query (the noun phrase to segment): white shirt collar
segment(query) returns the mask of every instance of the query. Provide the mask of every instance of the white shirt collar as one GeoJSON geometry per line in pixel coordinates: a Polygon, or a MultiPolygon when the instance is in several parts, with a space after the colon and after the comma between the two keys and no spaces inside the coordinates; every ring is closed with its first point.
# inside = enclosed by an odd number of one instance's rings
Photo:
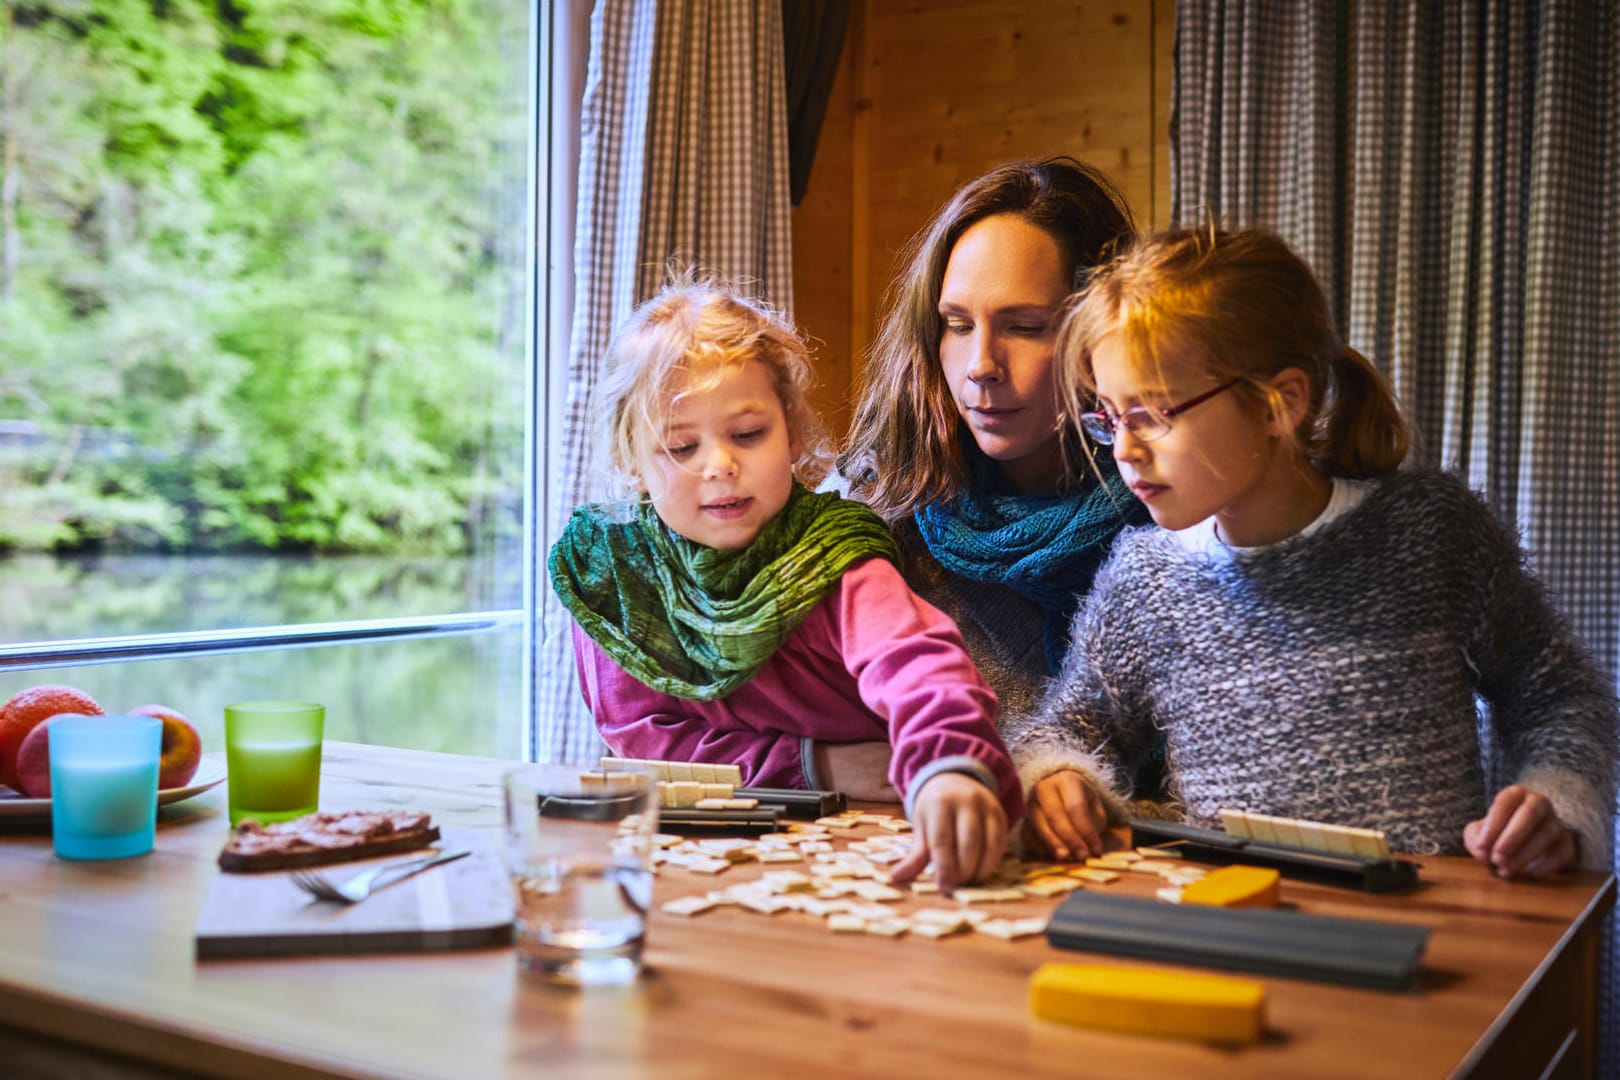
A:
{"type": "MultiPolygon", "coordinates": [[[[1229,545],[1219,537],[1215,519],[1213,515],[1190,527],[1173,533],[1179,543],[1186,551],[1224,561],[1243,557],[1273,545],[1243,546],[1229,545]]],[[[1362,502],[1375,486],[1373,481],[1333,478],[1329,501],[1321,513],[1295,536],[1309,536],[1333,521],[1348,514],[1362,502]]]]}

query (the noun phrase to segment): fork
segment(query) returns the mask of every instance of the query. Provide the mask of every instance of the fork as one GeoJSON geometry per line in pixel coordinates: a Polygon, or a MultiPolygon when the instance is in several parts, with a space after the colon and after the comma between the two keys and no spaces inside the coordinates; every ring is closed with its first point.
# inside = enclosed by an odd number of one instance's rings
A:
{"type": "Polygon", "coordinates": [[[293,883],[318,898],[352,904],[364,900],[376,889],[388,886],[424,870],[467,856],[471,853],[468,849],[435,852],[427,856],[391,863],[362,872],[338,885],[319,872],[297,871],[290,876],[293,883]]]}

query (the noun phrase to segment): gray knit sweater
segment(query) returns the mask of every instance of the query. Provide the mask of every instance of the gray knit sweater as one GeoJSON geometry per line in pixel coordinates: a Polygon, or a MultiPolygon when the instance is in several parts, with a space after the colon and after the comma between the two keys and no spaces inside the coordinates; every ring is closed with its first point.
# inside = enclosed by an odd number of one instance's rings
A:
{"type": "Polygon", "coordinates": [[[1463,825],[1481,816],[1499,787],[1516,782],[1550,797],[1561,819],[1579,833],[1584,864],[1608,865],[1617,737],[1615,697],[1524,566],[1516,539],[1461,482],[1445,474],[1412,471],[1382,480],[1359,506],[1314,533],[1226,560],[1192,553],[1173,535],[1149,526],[1122,534],[1074,623],[1074,641],[1059,678],[1033,718],[1004,732],[1027,785],[1062,767],[1080,768],[1107,794],[1117,815],[1139,762],[1163,732],[1172,788],[1193,823],[1217,825],[1220,807],[1386,830],[1394,849],[1418,853],[1461,853],[1463,825]],[[1076,737],[1090,752],[1075,756],[1076,737]]]}

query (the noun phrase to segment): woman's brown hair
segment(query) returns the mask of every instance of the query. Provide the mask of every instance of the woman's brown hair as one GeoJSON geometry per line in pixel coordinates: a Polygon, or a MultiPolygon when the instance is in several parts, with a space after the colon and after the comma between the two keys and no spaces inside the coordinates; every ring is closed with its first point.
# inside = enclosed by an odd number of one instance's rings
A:
{"type": "MultiPolygon", "coordinates": [[[[890,289],[884,321],[865,364],[847,446],[838,459],[839,472],[848,480],[852,493],[891,522],[933,503],[950,500],[966,490],[970,473],[958,436],[961,423],[938,355],[943,326],[938,307],[943,278],[952,250],[964,232],[982,219],[1011,213],[1045,231],[1060,248],[1074,288],[1089,270],[1135,234],[1131,213],[1116,187],[1098,171],[1066,156],[1001,165],[961,188],[908,245],[902,257],[907,270],[890,289]]],[[[1064,463],[1070,476],[1088,459],[1083,443],[1065,423],[1063,438],[1064,463]]]]}
{"type": "Polygon", "coordinates": [[[1099,341],[1116,332],[1136,364],[1151,371],[1159,355],[1170,349],[1194,350],[1206,361],[1215,380],[1242,379],[1237,391],[1251,395],[1276,416],[1286,415],[1282,397],[1267,380],[1287,368],[1301,369],[1310,379],[1310,406],[1292,434],[1312,464],[1328,476],[1371,478],[1395,471],[1406,457],[1411,441],[1409,427],[1385,378],[1363,355],[1341,342],[1327,300],[1309,266],[1273,234],[1253,229],[1231,231],[1177,228],[1145,239],[1094,274],[1063,323],[1058,341],[1060,398],[1071,417],[1088,409],[1095,390],[1090,356],[1099,341]]]}

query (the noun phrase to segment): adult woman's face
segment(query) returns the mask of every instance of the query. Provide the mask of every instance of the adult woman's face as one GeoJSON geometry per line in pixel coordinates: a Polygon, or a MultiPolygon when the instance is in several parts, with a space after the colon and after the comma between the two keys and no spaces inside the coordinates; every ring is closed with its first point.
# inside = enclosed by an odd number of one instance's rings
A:
{"type": "Polygon", "coordinates": [[[943,371],[958,411],[982,453],[996,462],[1017,491],[1028,494],[1052,490],[1063,474],[1057,425],[1058,411],[1053,374],[1058,312],[1069,291],[1070,274],[1058,245],[1046,232],[1015,215],[1004,214],[985,218],[963,232],[951,252],[942,282],[938,311],[944,324],[939,349],[943,371]]]}

